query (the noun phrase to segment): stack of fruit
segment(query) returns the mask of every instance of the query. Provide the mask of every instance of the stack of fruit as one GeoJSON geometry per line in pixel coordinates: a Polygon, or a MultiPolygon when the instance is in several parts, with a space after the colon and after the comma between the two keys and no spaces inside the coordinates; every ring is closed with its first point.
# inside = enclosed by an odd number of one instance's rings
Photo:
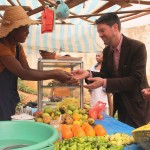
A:
{"type": "Polygon", "coordinates": [[[94,119],[88,117],[88,111],[90,107],[90,106],[86,104],[84,108],[83,109],[76,107],[78,106],[73,105],[69,105],[66,107],[61,107],[51,108],[51,106],[46,106],[43,111],[38,111],[33,114],[35,117],[35,121],[40,122],[48,123],[49,125],[50,121],[50,120],[57,120],[60,116],[62,114],[61,120],[61,124],[77,124],[81,125],[85,122],[89,122],[87,123],[92,124],[94,123],[94,119]],[[47,121],[48,119],[49,121],[47,121]]]}
{"type": "Polygon", "coordinates": [[[57,109],[54,109],[49,106],[45,107],[43,111],[37,111],[32,115],[35,116],[35,121],[38,122],[42,122],[48,124],[50,124],[51,120],[55,120],[58,119],[61,113],[59,110],[60,109],[55,108],[57,109]]]}
{"type": "Polygon", "coordinates": [[[66,113],[62,115],[62,118],[61,123],[64,124],[77,124],[81,125],[85,122],[89,122],[87,123],[92,124],[94,123],[94,119],[88,117],[88,109],[91,108],[87,105],[85,105],[85,107],[83,109],[79,108],[74,105],[69,105],[65,108],[63,108],[65,112],[66,113]]]}
{"type": "Polygon", "coordinates": [[[94,127],[89,124],[86,122],[84,122],[81,126],[77,124],[71,125],[62,124],[61,126],[62,134],[62,138],[65,139],[69,139],[73,137],[77,137],[92,136],[102,136],[107,134],[107,133],[103,126],[101,125],[95,125],[94,127]]]}
{"type": "Polygon", "coordinates": [[[73,105],[79,108],[80,106],[80,100],[72,97],[67,97],[69,98],[64,98],[61,102],[57,103],[57,107],[60,107],[67,108],[68,105],[73,105]]]}
{"type": "Polygon", "coordinates": [[[89,136],[75,137],[63,140],[63,141],[56,142],[55,145],[54,150],[122,150],[124,149],[124,145],[128,145],[134,143],[133,137],[123,133],[116,133],[116,134],[100,136],[89,136]]]}

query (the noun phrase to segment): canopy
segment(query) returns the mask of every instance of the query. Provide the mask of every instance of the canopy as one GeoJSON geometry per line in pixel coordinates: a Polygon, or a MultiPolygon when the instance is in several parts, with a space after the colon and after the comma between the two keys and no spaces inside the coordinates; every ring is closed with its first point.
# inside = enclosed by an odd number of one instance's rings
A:
{"type": "Polygon", "coordinates": [[[97,40],[97,36],[96,29],[94,26],[88,25],[64,25],[66,26],[61,25],[57,25],[52,33],[49,33],[41,34],[41,25],[37,26],[31,26],[30,29],[30,34],[29,34],[25,44],[23,45],[26,46],[28,50],[34,49],[32,50],[37,50],[41,49],[51,51],[70,52],[80,52],[84,53],[95,52],[99,51],[102,47],[98,41],[97,40]]]}
{"type": "MultiPolygon", "coordinates": [[[[30,29],[30,33],[28,38],[24,46],[26,46],[28,50],[33,49],[37,50],[44,49],[52,51],[73,52],[95,52],[99,50],[103,47],[103,44],[98,41],[98,37],[97,32],[93,24],[95,20],[99,17],[104,13],[111,12],[117,13],[120,18],[122,22],[122,28],[127,28],[146,24],[150,24],[150,19],[148,19],[150,16],[149,12],[150,12],[149,6],[150,2],[149,0],[64,0],[70,9],[70,14],[69,18],[63,21],[56,20],[57,24],[53,33],[49,33],[41,34],[41,25],[37,26],[32,26],[30,29]]],[[[47,4],[51,6],[57,6],[54,0],[0,0],[0,14],[3,15],[3,8],[8,5],[22,5],[32,19],[40,19],[42,11],[47,4]]]]}

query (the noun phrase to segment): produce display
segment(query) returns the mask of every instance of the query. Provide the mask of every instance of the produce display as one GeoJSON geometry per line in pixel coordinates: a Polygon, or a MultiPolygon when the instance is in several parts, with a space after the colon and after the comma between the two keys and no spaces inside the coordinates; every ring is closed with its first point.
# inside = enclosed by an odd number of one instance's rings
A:
{"type": "Polygon", "coordinates": [[[89,122],[87,123],[92,124],[94,123],[94,119],[88,117],[88,111],[90,108],[91,107],[87,104],[85,104],[83,109],[79,108],[79,100],[74,98],[66,98],[59,102],[58,101],[56,108],[52,108],[51,106],[47,106],[42,110],[44,111],[38,111],[33,114],[35,117],[35,121],[38,122],[48,123],[48,124],[52,121],[50,120],[55,120],[59,119],[61,114],[62,114],[60,122],[61,124],[65,124],[70,125],[77,124],[81,125],[85,122],[89,122]]]}
{"type": "Polygon", "coordinates": [[[126,134],[122,133],[117,133],[112,135],[98,136],[90,136],[76,137],[69,139],[68,139],[61,141],[56,142],[55,145],[54,150],[122,150],[124,149],[124,145],[134,143],[133,137],[130,136],[126,134]]]}
{"type": "MultiPolygon", "coordinates": [[[[55,108],[51,108],[51,106],[47,106],[42,110],[44,111],[38,111],[34,113],[35,119],[35,121],[53,125],[58,131],[60,135],[59,140],[55,143],[54,148],[54,150],[108,150],[123,150],[125,145],[126,145],[130,144],[135,142],[134,141],[133,137],[128,135],[124,133],[117,133],[110,135],[108,135],[107,130],[100,124],[94,124],[95,120],[91,117],[90,110],[93,110],[92,109],[89,104],[84,104],[84,108],[81,109],[79,106],[80,106],[79,99],[69,97],[64,99],[60,102],[58,102],[55,108]]],[[[97,119],[104,119],[106,118],[102,115],[104,114],[99,114],[97,119]]]]}
{"type": "MultiPolygon", "coordinates": [[[[70,105],[74,107],[74,106],[78,108],[80,107],[80,100],[75,98],[69,97],[70,98],[66,98],[61,101],[62,102],[57,103],[57,107],[59,107],[66,108],[70,105]]],[[[86,106],[89,107],[90,109],[90,106],[86,106]]]]}
{"type": "Polygon", "coordinates": [[[123,145],[119,146],[116,145],[108,142],[104,139],[101,137],[82,137],[80,138],[74,138],[67,140],[65,140],[61,142],[56,142],[55,145],[54,150],[123,150],[123,145]]]}

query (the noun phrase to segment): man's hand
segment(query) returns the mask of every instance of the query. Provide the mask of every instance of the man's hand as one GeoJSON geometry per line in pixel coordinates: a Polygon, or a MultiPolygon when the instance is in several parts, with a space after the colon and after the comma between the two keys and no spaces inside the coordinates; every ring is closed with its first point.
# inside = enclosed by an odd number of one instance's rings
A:
{"type": "Polygon", "coordinates": [[[99,87],[103,86],[104,82],[104,79],[103,79],[99,77],[94,77],[96,78],[88,78],[89,81],[92,81],[92,83],[87,85],[84,85],[85,88],[90,89],[95,89],[99,87]]]}
{"type": "Polygon", "coordinates": [[[89,71],[84,70],[80,69],[76,69],[78,70],[75,70],[71,72],[74,78],[78,80],[79,80],[89,77],[89,71]]]}
{"type": "Polygon", "coordinates": [[[144,99],[146,100],[150,99],[150,88],[145,88],[147,89],[143,89],[141,92],[143,96],[144,99]]]}

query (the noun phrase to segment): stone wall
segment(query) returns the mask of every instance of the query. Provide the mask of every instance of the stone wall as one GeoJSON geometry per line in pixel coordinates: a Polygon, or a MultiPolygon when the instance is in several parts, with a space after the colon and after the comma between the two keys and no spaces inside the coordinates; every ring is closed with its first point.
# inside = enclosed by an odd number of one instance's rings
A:
{"type": "Polygon", "coordinates": [[[149,79],[150,77],[150,24],[148,25],[142,26],[130,28],[128,29],[124,29],[123,28],[122,33],[131,38],[133,38],[142,42],[145,43],[147,51],[147,75],[149,79]]]}

